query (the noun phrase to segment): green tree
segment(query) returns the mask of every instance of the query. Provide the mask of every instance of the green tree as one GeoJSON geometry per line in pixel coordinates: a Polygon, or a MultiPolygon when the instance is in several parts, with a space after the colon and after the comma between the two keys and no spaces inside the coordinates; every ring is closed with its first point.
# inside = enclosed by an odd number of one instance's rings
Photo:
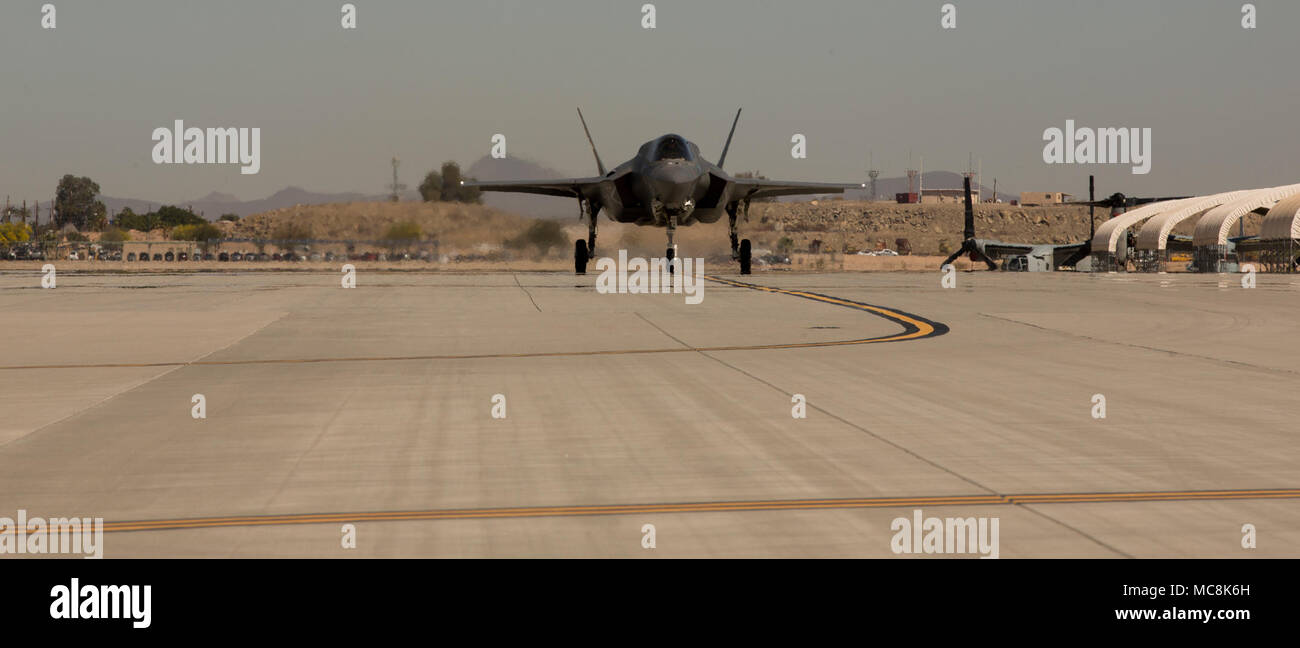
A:
{"type": "Polygon", "coordinates": [[[442,176],[436,171],[430,171],[425,177],[419,187],[419,192],[422,198],[426,202],[436,202],[442,199],[442,176]]]}
{"type": "Polygon", "coordinates": [[[96,197],[100,192],[100,186],[88,177],[76,177],[68,173],[59,180],[56,190],[54,222],[59,227],[70,224],[79,229],[85,228],[95,214],[97,207],[96,197]]]}
{"type": "Polygon", "coordinates": [[[115,217],[114,222],[119,228],[126,229],[131,229],[141,231],[150,231],[162,227],[156,212],[151,212],[144,214],[138,214],[127,208],[115,217]]]}
{"type": "Polygon", "coordinates": [[[126,223],[135,223],[139,215],[134,212],[130,207],[125,207],[113,218],[113,224],[119,228],[125,228],[134,229],[126,223]]]}
{"type": "Polygon", "coordinates": [[[459,192],[462,188],[459,183],[462,179],[461,171],[459,165],[453,161],[447,161],[442,164],[440,173],[442,181],[441,192],[443,200],[452,201],[459,201],[459,192]]]}
{"type": "Polygon", "coordinates": [[[462,180],[474,180],[474,178],[463,178],[459,165],[453,161],[447,161],[442,164],[441,171],[441,192],[440,200],[467,203],[482,203],[481,190],[475,187],[466,187],[460,184],[462,180]]]}
{"type": "MultiPolygon", "coordinates": [[[[482,191],[477,187],[471,187],[461,186],[457,200],[463,203],[482,204],[482,191]]],[[[465,180],[474,181],[477,178],[469,177],[465,180]]]]}
{"type": "Polygon", "coordinates": [[[242,219],[238,214],[228,213],[223,215],[217,220],[221,221],[238,222],[242,219]]]}
{"type": "Polygon", "coordinates": [[[106,206],[102,201],[96,200],[92,206],[91,212],[87,220],[87,227],[92,230],[101,231],[108,226],[108,215],[106,206]]]}
{"type": "Polygon", "coordinates": [[[221,230],[211,223],[203,222],[204,223],[181,225],[172,229],[171,238],[175,240],[198,241],[204,241],[221,238],[222,234],[221,230]]]}
{"type": "Polygon", "coordinates": [[[21,223],[2,223],[0,226],[0,244],[20,243],[30,240],[32,232],[30,227],[21,223]]]}
{"type": "Polygon", "coordinates": [[[205,219],[189,210],[174,206],[168,205],[160,208],[157,212],[157,220],[160,225],[167,228],[172,228],[183,225],[198,225],[208,223],[205,219]]]}

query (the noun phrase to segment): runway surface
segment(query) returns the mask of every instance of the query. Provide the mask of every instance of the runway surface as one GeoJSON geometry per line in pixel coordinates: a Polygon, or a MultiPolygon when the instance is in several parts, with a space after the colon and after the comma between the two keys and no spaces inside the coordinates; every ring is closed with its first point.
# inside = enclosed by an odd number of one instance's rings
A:
{"type": "Polygon", "coordinates": [[[100,516],[106,520],[105,556],[891,557],[891,522],[920,508],[926,517],[998,517],[1002,557],[1300,557],[1300,447],[1295,430],[1300,394],[1293,330],[1300,312],[1300,278],[1262,275],[1252,291],[1229,276],[962,273],[949,291],[930,273],[722,276],[705,285],[703,304],[689,305],[681,295],[603,295],[594,291],[594,275],[361,273],[356,290],[341,289],[338,274],[303,273],[60,275],[57,289],[42,291],[37,273],[0,274],[0,321],[7,339],[0,370],[0,516],[100,516]],[[1242,526],[1256,527],[1257,549],[1242,548],[1242,526]],[[206,419],[191,418],[195,393],[206,398],[206,419]],[[806,398],[807,419],[792,418],[795,394],[806,398]],[[346,524],[356,528],[356,549],[340,546],[346,524]],[[655,525],[655,549],[641,546],[645,524],[655,525]],[[1106,418],[1092,417],[1097,394],[1106,397],[1106,418]],[[506,418],[492,417],[497,394],[505,396],[506,418]]]}

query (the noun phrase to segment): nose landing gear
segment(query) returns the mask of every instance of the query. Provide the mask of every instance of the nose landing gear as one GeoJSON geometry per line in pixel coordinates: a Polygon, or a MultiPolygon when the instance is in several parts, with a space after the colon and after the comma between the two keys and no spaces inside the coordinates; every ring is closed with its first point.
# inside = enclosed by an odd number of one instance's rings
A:
{"type": "Polygon", "coordinates": [[[676,226],[676,216],[670,212],[667,217],[666,229],[668,242],[666,253],[670,275],[675,272],[673,261],[675,257],[676,247],[673,242],[676,226]]]}

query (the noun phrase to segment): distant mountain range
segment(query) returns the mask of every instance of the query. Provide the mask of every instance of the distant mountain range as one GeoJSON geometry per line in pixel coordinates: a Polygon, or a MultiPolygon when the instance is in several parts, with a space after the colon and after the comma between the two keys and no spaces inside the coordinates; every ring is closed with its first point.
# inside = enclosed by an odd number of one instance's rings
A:
{"type": "MultiPolygon", "coordinates": [[[[933,171],[924,173],[919,183],[914,181],[912,189],[914,192],[923,187],[927,189],[963,189],[963,174],[946,171],[933,171]]],[[[904,177],[878,178],[876,184],[877,200],[892,200],[896,194],[908,192],[908,179],[904,177]]],[[[865,200],[869,190],[851,190],[845,192],[845,200],[865,200]]],[[[980,191],[982,199],[986,200],[992,197],[992,188],[974,183],[971,189],[980,191]]],[[[1018,198],[1018,196],[1000,191],[998,195],[1005,203],[1018,198]]]]}
{"type": "MultiPolygon", "coordinates": [[[[308,191],[298,187],[287,187],[266,198],[246,201],[242,201],[233,195],[214,192],[196,200],[186,201],[157,201],[106,196],[99,196],[111,213],[116,214],[127,208],[137,213],[147,213],[167,204],[188,208],[210,220],[215,221],[225,214],[237,214],[241,217],[253,214],[296,205],[379,201],[388,200],[388,194],[364,194],[356,192],[332,193],[320,193],[308,191]]],[[[51,204],[49,200],[40,204],[41,222],[48,222],[51,204]]],[[[408,192],[403,195],[403,200],[419,200],[419,192],[408,192]]]]}
{"type": "MultiPolygon", "coordinates": [[[[100,200],[115,214],[128,207],[138,213],[144,213],[168,204],[189,208],[210,220],[216,220],[226,213],[244,216],[297,205],[384,201],[389,198],[386,193],[368,194],[356,192],[320,193],[290,186],[262,199],[243,201],[232,195],[214,192],[196,200],[171,202],[101,196],[100,200]]],[[[578,215],[577,203],[572,199],[524,194],[488,192],[483,195],[485,205],[501,210],[531,217],[561,219],[576,219],[578,215]]],[[[486,155],[465,169],[464,176],[487,181],[561,178],[566,175],[535,162],[518,158],[494,159],[486,155]]],[[[941,170],[924,173],[923,186],[932,189],[958,189],[962,187],[962,175],[941,170]]],[[[908,191],[907,177],[877,179],[877,193],[882,200],[892,199],[895,194],[908,191]]],[[[850,190],[845,193],[846,200],[863,200],[868,191],[850,190]]],[[[402,195],[402,200],[421,200],[417,191],[409,190],[402,195]]],[[[48,201],[41,203],[42,222],[47,222],[50,205],[48,201]]],[[[999,191],[1001,199],[1007,201],[1019,197],[999,191]]],[[[787,201],[809,200],[812,196],[783,198],[787,201]]],[[[984,198],[990,195],[989,189],[984,187],[984,198]]]]}
{"type": "MultiPolygon", "coordinates": [[[[355,192],[333,193],[316,193],[297,187],[287,187],[276,192],[267,198],[243,201],[232,195],[214,192],[196,200],[174,203],[107,197],[100,198],[112,212],[116,213],[127,207],[138,213],[148,212],[165,204],[188,208],[210,220],[215,220],[226,214],[237,214],[242,217],[253,214],[301,204],[305,205],[330,203],[375,201],[386,200],[387,196],[383,194],[364,194],[355,192]]],[[[418,193],[411,192],[403,199],[418,199],[418,193]]]]}

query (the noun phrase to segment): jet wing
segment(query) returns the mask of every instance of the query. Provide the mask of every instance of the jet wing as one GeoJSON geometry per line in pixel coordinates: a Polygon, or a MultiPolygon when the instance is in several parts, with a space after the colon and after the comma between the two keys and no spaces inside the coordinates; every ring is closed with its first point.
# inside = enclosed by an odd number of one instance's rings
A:
{"type": "Polygon", "coordinates": [[[841,194],[847,189],[860,189],[866,185],[858,183],[848,184],[836,183],[793,182],[746,178],[735,178],[731,180],[730,194],[731,200],[750,200],[761,198],[790,195],[821,194],[841,194]]]}
{"type": "Polygon", "coordinates": [[[601,184],[615,181],[615,176],[538,180],[506,181],[462,181],[462,186],[478,188],[483,191],[524,193],[573,198],[589,197],[597,193],[601,184]]]}

